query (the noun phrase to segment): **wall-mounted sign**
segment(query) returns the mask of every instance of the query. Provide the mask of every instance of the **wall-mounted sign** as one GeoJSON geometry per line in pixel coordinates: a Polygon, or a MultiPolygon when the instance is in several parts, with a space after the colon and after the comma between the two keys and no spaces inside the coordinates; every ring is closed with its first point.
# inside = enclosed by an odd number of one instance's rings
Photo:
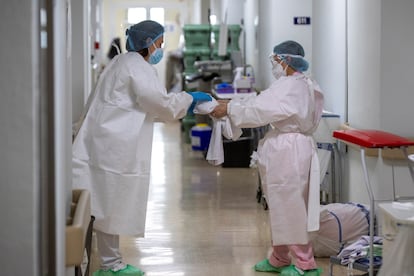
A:
{"type": "Polygon", "coordinates": [[[302,16],[300,17],[294,17],[294,25],[310,25],[311,23],[311,19],[310,17],[302,16]]]}

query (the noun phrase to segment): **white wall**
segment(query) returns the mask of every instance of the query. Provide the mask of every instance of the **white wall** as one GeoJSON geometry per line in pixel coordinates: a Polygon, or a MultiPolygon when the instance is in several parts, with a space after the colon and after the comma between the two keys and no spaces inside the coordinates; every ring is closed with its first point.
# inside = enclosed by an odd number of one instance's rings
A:
{"type": "Polygon", "coordinates": [[[376,0],[361,1],[353,0],[348,0],[348,67],[349,89],[349,122],[353,127],[360,128],[369,128],[378,129],[380,126],[380,106],[381,96],[379,91],[381,90],[380,81],[381,59],[381,3],[376,0]]]}
{"type": "Polygon", "coordinates": [[[259,56],[258,47],[258,42],[257,38],[258,34],[258,19],[259,21],[258,12],[258,1],[254,0],[245,0],[244,9],[244,29],[242,35],[241,33],[242,39],[242,44],[245,35],[245,42],[244,40],[245,50],[245,63],[251,65],[256,71],[258,67],[258,61],[257,57],[259,56]]]}
{"type": "Polygon", "coordinates": [[[72,110],[73,108],[72,117],[72,122],[78,121],[86,104],[88,95],[89,95],[92,89],[92,74],[91,67],[92,61],[91,56],[92,52],[91,49],[92,45],[91,38],[91,28],[90,20],[91,16],[90,5],[90,0],[84,1],[72,1],[72,53],[72,110]]]}
{"type": "Polygon", "coordinates": [[[240,24],[244,14],[243,10],[244,10],[243,2],[239,0],[222,0],[221,3],[221,17],[219,18],[219,22],[223,22],[226,12],[227,14],[227,24],[240,24]]]}
{"type": "Polygon", "coordinates": [[[2,157],[0,161],[0,218],[2,222],[0,229],[0,247],[3,251],[1,265],[2,274],[9,275],[15,274],[17,267],[22,275],[39,275],[40,263],[40,236],[38,232],[40,225],[40,210],[38,194],[40,186],[40,173],[37,167],[40,157],[36,147],[39,142],[38,129],[40,122],[37,105],[40,91],[38,73],[39,75],[39,42],[36,36],[39,25],[34,23],[39,18],[31,12],[36,9],[36,1],[27,2],[11,2],[0,10],[1,21],[0,29],[3,39],[0,56],[4,66],[1,67],[0,84],[3,98],[0,102],[0,142],[0,152],[2,157]]]}
{"type": "MultiPolygon", "coordinates": [[[[199,12],[200,14],[200,20],[196,21],[194,21],[203,24],[208,24],[209,22],[209,14],[210,4],[210,0],[201,0],[201,3],[198,5],[194,5],[195,10],[199,12]]],[[[211,10],[210,11],[211,13],[211,10]]]]}
{"type": "Polygon", "coordinates": [[[414,97],[414,56],[413,52],[414,48],[414,1],[406,0],[388,1],[382,0],[381,39],[381,72],[380,76],[381,92],[380,113],[381,127],[386,130],[400,134],[400,135],[414,137],[414,128],[413,121],[414,113],[413,109],[414,97]]]}
{"type": "MultiPolygon", "coordinates": [[[[54,220],[49,221],[49,227],[53,227],[54,235],[49,237],[50,240],[54,237],[55,254],[50,261],[54,261],[56,266],[56,275],[62,275],[65,270],[65,247],[66,249],[65,238],[66,220],[70,213],[72,200],[72,131],[71,116],[72,118],[71,97],[71,72],[70,61],[72,57],[72,50],[70,42],[71,38],[71,5],[69,0],[55,1],[53,8],[53,48],[48,47],[48,51],[51,56],[53,55],[53,87],[50,91],[53,95],[53,103],[50,104],[48,116],[53,117],[53,127],[47,130],[54,136],[49,140],[48,149],[53,148],[53,156],[48,161],[49,169],[54,172],[53,179],[50,179],[49,190],[53,187],[53,191],[49,191],[51,198],[49,208],[54,209],[54,220]]],[[[48,75],[47,78],[50,84],[52,76],[48,75]]]]}
{"type": "MultiPolygon", "coordinates": [[[[357,128],[363,128],[380,129],[380,55],[381,45],[380,41],[381,35],[381,3],[375,0],[362,1],[348,0],[348,81],[349,85],[348,90],[348,120],[351,126],[357,128]]],[[[343,190],[344,199],[364,203],[368,203],[369,199],[365,188],[359,152],[352,150],[349,153],[349,171],[345,170],[345,179],[343,190]]],[[[379,165],[376,158],[368,158],[368,168],[373,187],[378,187],[377,180],[382,168],[376,169],[379,165]]]]}
{"type": "Polygon", "coordinates": [[[324,93],[325,109],[340,115],[342,121],[346,121],[347,103],[347,90],[346,33],[346,0],[338,0],[334,1],[328,0],[313,0],[313,8],[312,25],[313,23],[312,46],[313,51],[312,58],[312,72],[314,77],[320,85],[324,93]]]}
{"type": "MultiPolygon", "coordinates": [[[[414,102],[413,81],[414,68],[412,66],[414,59],[409,53],[414,49],[414,19],[411,14],[414,9],[414,2],[401,0],[391,2],[371,0],[367,1],[348,0],[348,75],[349,79],[348,100],[348,113],[351,126],[363,129],[378,129],[391,132],[398,135],[414,137],[414,129],[411,121],[414,115],[414,111],[411,107],[411,103],[414,102]]],[[[350,149],[348,156],[349,160],[346,165],[349,169],[345,171],[346,184],[344,183],[345,200],[357,201],[365,203],[369,202],[362,175],[362,170],[359,152],[350,149]]],[[[391,199],[392,167],[388,161],[384,161],[379,158],[368,158],[368,170],[376,199],[391,199]]],[[[414,187],[405,163],[395,162],[395,179],[399,194],[414,195],[414,187]]]]}
{"type": "Polygon", "coordinates": [[[1,45],[0,58],[3,64],[0,76],[0,85],[3,98],[0,104],[0,152],[2,157],[0,163],[0,215],[1,225],[0,229],[1,267],[1,275],[64,275],[65,248],[64,240],[66,220],[70,197],[66,192],[70,186],[71,172],[70,164],[71,156],[71,111],[69,86],[66,81],[70,82],[70,76],[66,62],[71,55],[66,43],[69,29],[67,13],[70,9],[68,1],[60,0],[46,7],[44,1],[11,2],[0,10],[0,32],[4,40],[1,45]]]}

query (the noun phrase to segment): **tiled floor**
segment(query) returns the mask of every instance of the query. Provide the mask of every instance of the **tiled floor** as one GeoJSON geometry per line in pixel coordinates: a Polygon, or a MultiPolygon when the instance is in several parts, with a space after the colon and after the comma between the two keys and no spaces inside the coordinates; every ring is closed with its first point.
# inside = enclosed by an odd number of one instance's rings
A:
{"type": "MultiPolygon", "coordinates": [[[[268,214],[256,200],[256,191],[258,184],[258,176],[255,169],[245,168],[225,168],[213,166],[207,163],[202,152],[192,151],[190,144],[184,144],[179,122],[166,124],[160,123],[155,124],[152,164],[152,180],[148,204],[146,236],[143,238],[121,237],[121,248],[125,261],[144,270],[147,276],[232,276],[275,275],[275,274],[255,272],[251,267],[257,262],[267,257],[270,241],[268,214]]],[[[357,271],[348,275],[346,267],[334,266],[334,276],[363,274],[357,271]]],[[[98,269],[96,245],[93,241],[92,249],[91,271],[98,269]]],[[[319,258],[316,263],[325,270],[323,275],[329,275],[329,259],[319,258]]]]}

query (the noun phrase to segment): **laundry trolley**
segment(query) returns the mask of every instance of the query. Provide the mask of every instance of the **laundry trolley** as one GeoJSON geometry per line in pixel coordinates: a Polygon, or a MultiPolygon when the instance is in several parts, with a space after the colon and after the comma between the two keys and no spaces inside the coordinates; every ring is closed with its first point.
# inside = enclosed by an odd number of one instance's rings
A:
{"type": "MultiPolygon", "coordinates": [[[[368,271],[369,275],[370,276],[374,275],[374,260],[373,256],[374,246],[374,229],[375,207],[375,200],[374,195],[367,170],[365,157],[366,153],[366,149],[400,149],[407,161],[410,174],[414,184],[414,174],[413,167],[408,154],[408,146],[414,146],[414,141],[386,132],[378,130],[369,130],[347,129],[345,130],[337,130],[333,132],[333,137],[342,142],[353,145],[359,146],[363,172],[364,172],[364,180],[370,200],[370,225],[369,234],[370,238],[369,263],[368,267],[361,266],[353,267],[359,270],[368,271]]],[[[341,264],[333,255],[331,258],[331,272],[332,272],[332,263],[341,264]]],[[[400,199],[395,197],[395,187],[393,186],[394,201],[400,199]]]]}

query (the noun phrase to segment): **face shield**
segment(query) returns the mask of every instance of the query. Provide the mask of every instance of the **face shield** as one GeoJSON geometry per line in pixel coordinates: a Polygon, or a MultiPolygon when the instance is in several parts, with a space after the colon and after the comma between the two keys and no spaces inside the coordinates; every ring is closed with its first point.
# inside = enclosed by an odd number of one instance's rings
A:
{"type": "Polygon", "coordinates": [[[280,55],[272,54],[269,57],[270,61],[272,65],[272,74],[274,77],[274,78],[278,80],[279,79],[283,76],[285,76],[287,75],[287,71],[288,65],[284,63],[282,63],[283,61],[280,55]]]}
{"type": "Polygon", "coordinates": [[[301,55],[285,54],[271,54],[269,57],[273,67],[274,68],[279,64],[282,62],[288,65],[296,71],[303,72],[307,70],[309,66],[308,62],[301,55]]]}
{"type": "Polygon", "coordinates": [[[273,67],[277,66],[277,64],[280,64],[283,60],[281,55],[275,54],[273,53],[269,55],[269,59],[273,67]]]}

